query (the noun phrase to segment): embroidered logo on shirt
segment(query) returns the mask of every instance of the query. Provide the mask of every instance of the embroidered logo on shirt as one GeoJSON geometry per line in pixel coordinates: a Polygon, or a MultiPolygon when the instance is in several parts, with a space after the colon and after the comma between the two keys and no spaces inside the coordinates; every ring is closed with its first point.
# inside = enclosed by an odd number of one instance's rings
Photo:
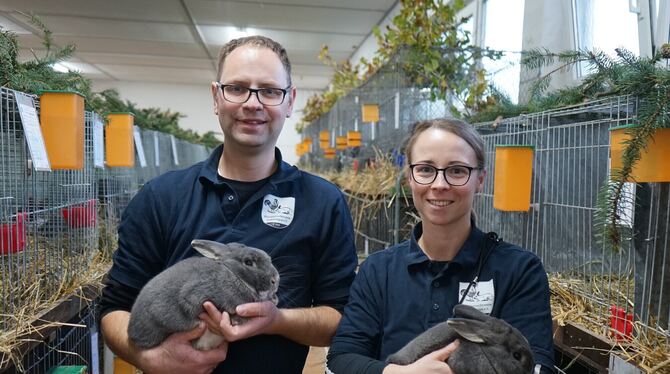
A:
{"type": "Polygon", "coordinates": [[[279,197],[269,194],[263,198],[261,217],[263,222],[267,225],[274,228],[282,229],[288,226],[293,221],[295,206],[295,197],[279,197]]]}
{"type": "MultiPolygon", "coordinates": [[[[490,314],[494,305],[495,295],[493,280],[487,281],[480,281],[473,285],[468,292],[468,293],[463,302],[464,305],[469,305],[486,314],[490,314]]],[[[468,282],[459,282],[459,301],[469,284],[468,282]]]]}

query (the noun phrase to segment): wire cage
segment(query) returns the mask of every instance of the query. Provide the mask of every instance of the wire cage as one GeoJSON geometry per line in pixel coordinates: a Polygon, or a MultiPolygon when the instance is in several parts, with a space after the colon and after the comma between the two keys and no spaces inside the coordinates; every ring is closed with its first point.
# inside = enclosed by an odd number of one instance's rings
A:
{"type": "Polygon", "coordinates": [[[351,168],[355,163],[364,167],[377,158],[380,151],[386,155],[399,154],[404,140],[410,131],[411,125],[417,121],[447,116],[449,112],[450,100],[431,100],[431,90],[416,87],[412,85],[402,69],[402,53],[381,68],[365,83],[338,100],[331,110],[303,129],[302,139],[310,138],[313,142],[310,151],[301,157],[300,164],[316,171],[323,171],[333,169],[351,168]],[[362,147],[351,147],[337,152],[334,159],[324,159],[324,151],[317,142],[321,131],[329,132],[329,147],[335,148],[335,136],[346,136],[348,132],[354,131],[361,132],[362,147]],[[377,106],[378,118],[363,118],[363,105],[377,106]]]}
{"type": "MultiPolygon", "coordinates": [[[[596,220],[600,191],[610,183],[610,130],[614,127],[636,123],[639,103],[635,97],[624,96],[598,100],[565,108],[529,114],[494,122],[474,125],[485,139],[488,172],[483,190],[475,200],[477,223],[484,231],[495,230],[506,240],[531,250],[541,258],[547,271],[573,294],[587,301],[591,320],[598,320],[598,334],[628,340],[631,334],[643,337],[651,335],[664,337],[666,347],[670,346],[670,208],[669,183],[626,183],[618,212],[623,219],[624,244],[618,253],[603,245],[603,234],[596,220]],[[503,211],[494,208],[495,153],[498,145],[532,145],[534,149],[532,163],[531,198],[528,211],[503,211]],[[623,333],[617,325],[622,318],[626,320],[623,333]]],[[[450,101],[431,101],[429,91],[407,85],[397,60],[381,70],[364,85],[340,99],[332,109],[303,130],[303,139],[312,138],[311,150],[300,158],[301,166],[323,173],[345,170],[357,164],[363,169],[377,153],[396,160],[399,167],[403,161],[399,151],[411,124],[420,120],[449,116],[450,101]],[[329,147],[334,146],[333,138],[348,131],[361,131],[363,147],[342,149],[334,159],[326,159],[319,143],[319,133],[329,133],[329,147]],[[379,109],[379,119],[373,124],[362,121],[362,103],[376,103],[379,109]]],[[[400,240],[407,239],[413,210],[411,202],[396,209],[390,197],[377,190],[373,198],[348,196],[349,205],[356,224],[358,250],[365,255],[395,242],[394,234],[401,233],[400,240]]],[[[505,173],[514,173],[513,167],[505,173]]]]}
{"type": "MultiPolygon", "coordinates": [[[[85,367],[87,373],[99,372],[93,368],[100,363],[96,358],[99,347],[96,320],[94,313],[95,309],[95,303],[90,306],[81,311],[64,325],[55,329],[46,339],[30,351],[22,360],[22,372],[30,374],[41,374],[49,372],[57,367],[68,366],[85,367]]],[[[6,373],[19,372],[16,367],[6,373]]]]}
{"type": "MultiPolygon", "coordinates": [[[[596,221],[599,193],[609,180],[610,137],[609,132],[611,128],[636,122],[637,99],[625,96],[596,101],[567,108],[531,114],[504,120],[496,124],[482,124],[477,127],[485,139],[487,148],[487,178],[483,192],[479,195],[476,206],[480,224],[486,229],[497,230],[504,239],[516,243],[536,253],[542,260],[547,271],[568,280],[573,292],[589,300],[597,315],[610,317],[613,307],[635,317],[646,329],[667,335],[670,312],[670,274],[667,270],[670,263],[670,227],[668,219],[670,206],[667,183],[626,183],[619,212],[623,218],[622,231],[627,234],[622,248],[618,253],[605,246],[596,221]],[[531,208],[528,212],[505,212],[493,209],[493,185],[495,146],[500,144],[531,144],[535,146],[532,187],[531,208]]],[[[611,334],[610,326],[604,325],[601,332],[605,335],[611,334]]]]}
{"type": "MultiPolygon", "coordinates": [[[[15,91],[0,86],[0,327],[3,334],[0,343],[3,348],[0,370],[20,370],[22,367],[5,368],[9,361],[23,356],[23,369],[27,368],[28,372],[43,373],[55,365],[68,365],[80,362],[90,363],[90,344],[83,343],[90,334],[89,329],[61,327],[58,332],[45,337],[45,343],[27,352],[16,352],[21,346],[17,344],[23,336],[29,333],[38,316],[57,309],[62,303],[63,297],[85,287],[96,287],[97,277],[105,269],[118,242],[117,233],[118,223],[123,211],[142,184],[164,172],[180,167],[186,167],[207,157],[208,150],[200,145],[178,143],[183,155],[179,165],[174,165],[170,135],[141,130],[141,138],[148,164],[143,168],[138,161],[134,167],[96,167],[94,161],[94,123],[103,121],[96,113],[84,112],[83,168],[74,170],[35,171],[18,109],[15,91]]],[[[81,324],[93,327],[92,317],[78,314],[81,324]]],[[[33,95],[34,106],[39,110],[39,99],[33,95]]],[[[57,318],[70,319],[70,313],[57,318]]]]}
{"type": "MultiPolygon", "coordinates": [[[[80,170],[56,170],[49,172],[33,170],[13,92],[2,87],[2,107],[0,121],[0,173],[2,177],[0,201],[0,218],[2,222],[2,255],[0,259],[0,274],[2,278],[2,316],[0,324],[6,329],[12,328],[15,320],[11,317],[31,303],[45,302],[59,290],[67,289],[88,266],[97,248],[96,208],[95,183],[92,167],[88,164],[80,170]]],[[[91,137],[85,136],[85,149],[89,149],[91,137]]]]}

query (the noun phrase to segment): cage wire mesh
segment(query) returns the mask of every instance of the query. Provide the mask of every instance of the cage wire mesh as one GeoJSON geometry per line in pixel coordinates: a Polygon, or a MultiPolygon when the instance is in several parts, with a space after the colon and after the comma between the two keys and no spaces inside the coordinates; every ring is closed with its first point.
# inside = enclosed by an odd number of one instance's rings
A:
{"type": "Polygon", "coordinates": [[[310,138],[313,142],[310,151],[301,157],[300,164],[318,172],[340,168],[350,168],[355,162],[363,167],[376,159],[380,150],[383,156],[391,157],[398,155],[403,141],[411,129],[409,128],[415,121],[447,116],[449,112],[449,101],[441,100],[430,100],[431,94],[430,90],[415,87],[411,85],[402,68],[402,54],[398,54],[392,61],[381,68],[362,85],[338,100],[331,110],[303,129],[302,139],[310,138]],[[322,130],[329,133],[329,146],[334,149],[336,136],[345,136],[350,131],[360,131],[363,142],[361,147],[350,147],[336,154],[335,159],[329,160],[323,157],[324,151],[319,144],[319,134],[322,130]],[[362,109],[363,104],[373,104],[378,106],[379,120],[374,122],[363,122],[362,109]]]}
{"type": "Polygon", "coordinates": [[[93,367],[93,351],[98,349],[96,318],[94,314],[95,304],[90,305],[70,320],[66,322],[70,325],[65,325],[58,328],[48,336],[47,340],[42,342],[30,351],[23,359],[22,365],[25,373],[41,374],[60,366],[87,366],[87,372],[95,372],[89,369],[93,367]]]}
{"type": "MultiPolygon", "coordinates": [[[[626,240],[620,252],[615,252],[603,246],[595,219],[599,193],[609,177],[610,128],[636,122],[637,98],[624,96],[599,100],[566,108],[519,116],[494,123],[478,124],[477,128],[485,139],[488,172],[484,189],[476,200],[477,221],[482,230],[495,230],[507,241],[518,244],[536,253],[542,260],[548,272],[568,280],[572,291],[588,300],[597,315],[608,317],[615,306],[635,316],[641,334],[652,331],[666,337],[666,345],[670,340],[668,321],[670,317],[670,197],[668,183],[626,183],[619,213],[624,218],[622,230],[626,233],[626,240]],[[493,187],[495,147],[502,144],[526,144],[534,146],[531,208],[529,212],[504,212],[493,209],[493,187]]],[[[351,167],[356,159],[363,168],[377,154],[396,157],[399,166],[403,161],[397,152],[412,123],[421,120],[448,116],[449,101],[429,101],[429,92],[405,85],[399,68],[392,66],[380,71],[365,84],[339,100],[330,112],[322,116],[303,130],[303,139],[310,137],[313,141],[310,151],[301,157],[301,165],[321,173],[351,167]],[[339,152],[335,160],[326,160],[318,143],[320,131],[330,132],[330,146],[334,148],[334,137],[350,131],[362,131],[363,146],[339,152]],[[380,111],[379,122],[373,125],[361,122],[361,107],[362,103],[377,103],[380,111]]],[[[400,240],[407,239],[412,220],[412,202],[395,211],[389,197],[348,196],[348,202],[356,226],[358,251],[365,254],[381,249],[394,241],[393,234],[401,232],[400,240]]],[[[604,336],[611,332],[606,323],[599,330],[604,336]]]]}
{"type": "MultiPolygon", "coordinates": [[[[186,167],[207,157],[209,150],[201,145],[177,142],[177,150],[183,154],[177,166],[174,161],[170,135],[141,129],[141,134],[147,165],[143,168],[138,161],[134,167],[118,168],[94,168],[93,123],[101,119],[97,114],[85,111],[84,154],[84,167],[79,170],[55,170],[48,172],[34,170],[19,114],[14,91],[1,87],[0,92],[0,326],[3,333],[2,346],[19,337],[37,315],[44,312],[63,296],[80,286],[96,255],[103,254],[109,260],[117,244],[117,228],[122,212],[142,184],[166,171],[186,167]]],[[[60,328],[55,339],[52,335],[43,346],[25,355],[24,366],[30,368],[28,372],[43,373],[50,367],[68,360],[55,351],[72,346],[72,357],[91,355],[82,350],[90,347],[71,340],[75,336],[82,338],[87,332],[85,328],[73,329],[60,328]]],[[[91,316],[82,319],[82,324],[92,328],[91,316]]],[[[40,109],[38,98],[33,96],[36,109],[40,109]]]]}
{"type": "MultiPolygon", "coordinates": [[[[446,116],[449,112],[449,101],[441,100],[430,100],[431,94],[430,90],[413,87],[401,67],[403,58],[402,53],[381,68],[365,83],[338,100],[331,110],[303,129],[302,139],[310,138],[312,142],[309,152],[301,156],[300,165],[310,170],[320,173],[353,169],[375,168],[380,158],[384,158],[397,166],[394,175],[398,173],[404,161],[401,148],[412,124],[416,121],[446,116]],[[337,152],[334,159],[326,159],[319,143],[319,135],[322,131],[329,132],[329,147],[336,148],[336,136],[346,136],[348,132],[356,131],[361,133],[362,147],[348,147],[337,152]],[[376,122],[364,121],[362,113],[362,106],[368,104],[378,105],[379,118],[376,122]]],[[[395,242],[396,238],[406,238],[416,218],[412,214],[411,196],[377,196],[379,191],[372,191],[368,194],[355,194],[345,191],[356,229],[356,242],[359,253],[364,256],[369,253],[382,249],[395,242]],[[394,216],[397,204],[402,207],[398,216],[394,216]]],[[[388,176],[395,179],[396,175],[388,176]]]]}
{"type": "MultiPolygon", "coordinates": [[[[638,184],[626,183],[624,199],[619,208],[626,240],[618,253],[604,246],[594,216],[598,208],[598,194],[609,179],[609,164],[610,128],[636,122],[637,101],[631,97],[618,97],[613,99],[605,99],[564,109],[541,112],[504,120],[497,125],[484,124],[477,127],[486,140],[488,174],[483,193],[479,195],[476,206],[480,224],[484,229],[497,231],[507,240],[535,252],[542,260],[547,271],[573,281],[573,292],[588,300],[598,315],[608,316],[613,306],[635,315],[646,328],[667,335],[670,298],[670,275],[667,270],[670,261],[667,212],[670,201],[667,192],[667,183],[638,184]],[[501,144],[534,144],[531,211],[527,212],[503,212],[493,209],[493,185],[495,146],[501,144]],[[645,196],[640,195],[640,189],[648,191],[645,196]]],[[[601,331],[606,336],[609,332],[606,324],[601,331]]]]}

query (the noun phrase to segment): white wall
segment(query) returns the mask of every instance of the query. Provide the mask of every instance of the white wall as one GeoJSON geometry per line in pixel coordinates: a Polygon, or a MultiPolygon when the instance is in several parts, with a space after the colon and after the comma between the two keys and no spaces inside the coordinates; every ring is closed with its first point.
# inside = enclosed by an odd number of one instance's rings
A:
{"type": "MultiPolygon", "coordinates": [[[[114,81],[93,81],[93,91],[100,91],[104,89],[113,88],[117,89],[124,100],[128,100],[136,104],[141,108],[155,107],[164,110],[176,111],[186,115],[180,121],[180,127],[193,130],[201,135],[209,131],[214,131],[222,135],[217,118],[213,112],[213,105],[209,83],[187,85],[182,84],[114,81]]],[[[294,146],[300,142],[300,137],[295,129],[295,125],[299,120],[302,114],[302,110],[308,97],[316,91],[302,90],[298,89],[293,115],[286,122],[277,144],[281,151],[285,160],[292,164],[297,163],[297,157],[294,146]]]]}

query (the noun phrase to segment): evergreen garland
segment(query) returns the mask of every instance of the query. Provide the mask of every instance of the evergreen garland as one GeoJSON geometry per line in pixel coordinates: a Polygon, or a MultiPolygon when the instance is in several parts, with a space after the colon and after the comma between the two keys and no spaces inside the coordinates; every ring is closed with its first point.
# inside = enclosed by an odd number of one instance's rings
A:
{"type": "Polygon", "coordinates": [[[539,68],[559,62],[560,66],[550,71],[535,82],[531,89],[531,97],[529,103],[524,105],[514,105],[503,95],[493,90],[491,96],[496,103],[490,106],[477,115],[469,118],[472,122],[490,120],[499,116],[515,116],[522,113],[538,112],[612,95],[630,95],[638,99],[637,116],[638,126],[626,129],[630,139],[626,142],[622,160],[622,168],[611,170],[611,179],[607,180],[599,194],[598,207],[595,217],[598,235],[605,245],[618,252],[629,229],[623,224],[625,217],[621,207],[623,202],[632,202],[632,197],[625,192],[624,183],[632,180],[632,170],[641,157],[641,152],[652,139],[655,129],[670,128],[670,70],[659,65],[660,60],[670,58],[670,45],[664,45],[652,58],[641,58],[624,49],[616,49],[616,58],[612,58],[601,51],[571,51],[559,53],[553,53],[546,50],[535,50],[526,52],[521,62],[523,66],[530,68],[539,68]],[[545,95],[551,75],[558,71],[571,68],[582,62],[586,63],[592,72],[577,86],[564,89],[545,95]]]}
{"type": "Polygon", "coordinates": [[[221,143],[212,131],[201,136],[192,130],[185,130],[178,126],[179,118],[183,117],[182,113],[154,108],[139,108],[133,103],[121,99],[118,91],[111,89],[96,93],[92,92],[90,80],[84,77],[78,72],[58,72],[53,69],[53,65],[68,59],[74,54],[75,46],[70,44],[59,48],[54,48],[52,33],[37,16],[30,14],[23,14],[33,26],[40,30],[43,47],[46,51],[42,57],[33,52],[33,59],[25,62],[18,62],[18,55],[19,45],[16,35],[10,31],[0,28],[0,86],[31,94],[37,94],[45,90],[66,90],[80,92],[85,98],[86,110],[95,111],[103,116],[110,112],[132,112],[135,116],[135,124],[142,128],[160,131],[171,134],[180,139],[195,143],[199,143],[212,148],[221,143]]]}

